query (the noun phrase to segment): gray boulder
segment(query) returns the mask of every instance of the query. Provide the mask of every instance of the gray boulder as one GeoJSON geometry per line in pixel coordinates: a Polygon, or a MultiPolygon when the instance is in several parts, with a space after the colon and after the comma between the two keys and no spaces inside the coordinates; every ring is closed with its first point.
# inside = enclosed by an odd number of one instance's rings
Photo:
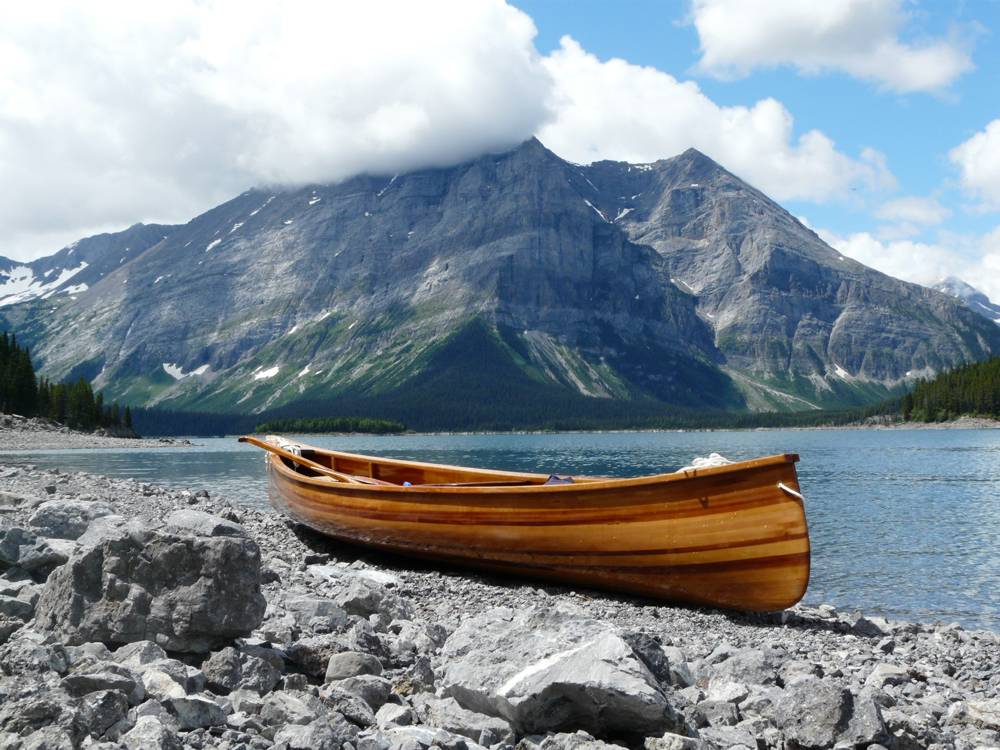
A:
{"type": "Polygon", "coordinates": [[[378,675],[382,674],[382,664],[376,657],[370,654],[350,651],[336,654],[330,657],[325,675],[325,682],[334,681],[365,674],[378,675]]]}
{"type": "Polygon", "coordinates": [[[175,733],[169,729],[155,716],[143,716],[138,719],[135,726],[121,738],[121,743],[128,750],[181,750],[183,746],[181,741],[175,733]]]}
{"type": "Polygon", "coordinates": [[[201,665],[208,688],[218,693],[227,694],[236,689],[252,690],[261,695],[271,691],[281,678],[280,674],[270,663],[248,653],[241,652],[232,647],[228,647],[214,654],[201,665]]]}
{"type": "Polygon", "coordinates": [[[278,729],[273,739],[276,745],[283,743],[290,750],[339,750],[344,744],[354,739],[358,733],[358,729],[338,714],[334,713],[319,718],[305,725],[290,724],[278,729]]]}
{"type": "Polygon", "coordinates": [[[626,750],[623,746],[602,741],[583,731],[578,731],[573,733],[556,733],[545,736],[530,736],[523,739],[517,746],[518,750],[626,750]]]}
{"type": "Polygon", "coordinates": [[[482,746],[469,740],[468,738],[435,728],[419,726],[397,726],[382,730],[376,739],[384,739],[386,744],[378,743],[370,745],[361,745],[361,747],[384,748],[388,750],[424,750],[428,748],[440,748],[444,750],[485,750],[482,746]]]}
{"type": "Polygon", "coordinates": [[[18,619],[24,621],[30,619],[34,611],[34,606],[30,600],[26,600],[16,597],[0,595],[0,617],[11,619],[18,619]]]}
{"type": "Polygon", "coordinates": [[[88,667],[86,671],[74,672],[63,678],[61,683],[63,688],[70,694],[76,696],[82,696],[95,691],[117,691],[126,696],[132,705],[138,705],[145,697],[145,689],[141,681],[127,670],[115,664],[108,664],[96,663],[88,667]]]}
{"type": "Polygon", "coordinates": [[[151,641],[135,641],[116,649],[112,655],[115,661],[128,667],[137,668],[168,657],[162,648],[151,641]]]}
{"type": "Polygon", "coordinates": [[[194,695],[168,699],[165,703],[166,708],[176,717],[181,730],[189,730],[224,725],[226,721],[226,714],[222,706],[210,698],[202,695],[194,695]]]}
{"type": "Polygon", "coordinates": [[[333,632],[343,630],[349,623],[348,613],[334,601],[325,598],[302,595],[287,596],[284,602],[284,607],[298,628],[326,632],[333,632]]]}
{"type": "Polygon", "coordinates": [[[30,530],[19,527],[11,527],[0,530],[0,569],[16,566],[28,572],[44,573],[66,562],[67,556],[30,530]]]}
{"type": "Polygon", "coordinates": [[[654,677],[615,628],[568,608],[535,608],[520,612],[501,608],[466,620],[446,641],[442,653],[444,665],[437,680],[443,695],[453,697],[465,708],[508,720],[520,734],[581,729],[603,736],[617,732],[659,734],[684,723],[666,700],[654,677]]]}
{"type": "Polygon", "coordinates": [[[329,634],[303,638],[290,645],[285,652],[289,660],[307,674],[314,677],[324,677],[330,658],[334,655],[348,650],[340,638],[329,634]]]}
{"type": "Polygon", "coordinates": [[[113,726],[125,719],[128,711],[129,704],[124,694],[116,690],[101,690],[87,693],[81,700],[81,717],[89,733],[95,737],[101,737],[113,726]]]}
{"type": "Polygon", "coordinates": [[[375,723],[380,728],[385,728],[395,726],[408,726],[415,723],[414,711],[408,707],[402,705],[391,703],[387,703],[381,707],[375,715],[375,723]]]}
{"type": "Polygon", "coordinates": [[[200,511],[184,509],[173,512],[165,520],[165,525],[168,530],[180,533],[193,533],[200,536],[226,536],[247,537],[246,531],[237,523],[200,511]]]}
{"type": "MultiPolygon", "coordinates": [[[[328,707],[336,711],[358,727],[365,728],[371,727],[377,723],[376,714],[365,700],[357,695],[348,692],[334,685],[325,685],[320,689],[319,696],[328,707]]],[[[379,710],[388,706],[397,705],[386,703],[379,710]]]]}
{"type": "Polygon", "coordinates": [[[336,597],[336,603],[348,613],[367,617],[373,614],[386,614],[390,619],[411,620],[414,612],[411,602],[391,592],[387,588],[372,580],[358,577],[351,579],[346,590],[336,597]]]}
{"type": "Polygon", "coordinates": [[[291,724],[304,726],[311,723],[321,716],[326,715],[329,711],[328,707],[318,698],[306,692],[285,690],[273,692],[264,697],[258,714],[265,727],[265,736],[273,738],[278,728],[291,724]]]}
{"type": "MultiPolygon", "coordinates": [[[[853,698],[850,692],[831,681],[811,676],[799,680],[785,689],[774,705],[771,717],[775,724],[784,732],[786,739],[799,748],[830,748],[841,738],[850,723],[853,711],[853,698]]],[[[862,732],[860,723],[854,730],[862,732]]]]}
{"type": "Polygon", "coordinates": [[[388,701],[392,687],[390,681],[380,676],[372,675],[358,675],[356,676],[334,681],[328,683],[331,688],[338,689],[357,696],[365,701],[375,712],[388,701]]]}
{"type": "Polygon", "coordinates": [[[28,524],[39,536],[75,540],[84,534],[91,522],[96,518],[113,515],[113,509],[105,503],[74,500],[50,500],[40,504],[29,519],[28,524]]]}
{"type": "MultiPolygon", "coordinates": [[[[459,705],[454,698],[438,698],[430,694],[423,694],[413,697],[414,709],[422,723],[470,738],[481,745],[489,747],[499,742],[511,744],[514,738],[514,733],[508,722],[502,719],[468,710],[459,705]]],[[[409,722],[395,721],[399,726],[409,722]]]]}
{"type": "Polygon", "coordinates": [[[89,641],[122,644],[148,639],[169,650],[203,652],[217,644],[248,633],[261,623],[266,604],[260,590],[260,552],[256,544],[246,537],[177,535],[155,530],[132,530],[79,551],[47,580],[36,609],[36,623],[72,645],[89,641]]]}
{"type": "Polygon", "coordinates": [[[644,745],[645,750],[702,750],[705,746],[703,742],[697,739],[671,733],[666,733],[660,737],[646,738],[644,745]]]}

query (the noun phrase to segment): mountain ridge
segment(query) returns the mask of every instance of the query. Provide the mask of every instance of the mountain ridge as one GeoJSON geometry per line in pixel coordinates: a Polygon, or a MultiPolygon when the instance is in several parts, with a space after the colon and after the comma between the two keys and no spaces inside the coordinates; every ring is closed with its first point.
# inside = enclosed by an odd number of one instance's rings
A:
{"type": "MultiPolygon", "coordinates": [[[[280,191],[252,189],[176,228],[78,293],[28,301],[0,310],[9,325],[27,336],[49,375],[82,374],[117,399],[178,409],[263,411],[287,404],[404,394],[430,368],[447,368],[434,355],[469,326],[482,326],[531,384],[564,389],[587,398],[660,403],[702,408],[803,408],[870,402],[919,374],[1000,351],[1000,332],[947,296],[883,276],[841,256],[777,204],[696,150],[643,166],[606,161],[584,166],[565,162],[533,138],[512,151],[484,156],[457,166],[384,177],[359,176],[334,185],[313,185],[280,191]]],[[[453,386],[462,391],[461,373],[452,373],[453,386]]]]}

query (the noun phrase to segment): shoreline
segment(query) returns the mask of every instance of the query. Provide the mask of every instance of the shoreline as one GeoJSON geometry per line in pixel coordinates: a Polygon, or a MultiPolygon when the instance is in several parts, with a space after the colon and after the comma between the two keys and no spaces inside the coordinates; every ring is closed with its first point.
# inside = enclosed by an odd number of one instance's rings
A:
{"type": "Polygon", "coordinates": [[[27,418],[11,414],[1,414],[0,419],[0,452],[10,452],[50,450],[76,450],[116,448],[151,448],[189,446],[193,444],[187,439],[170,437],[156,438],[126,438],[79,431],[42,419],[34,418],[27,418]]]}
{"type": "Polygon", "coordinates": [[[306,438],[311,436],[328,437],[360,436],[369,437],[444,436],[454,435],[467,436],[540,435],[575,434],[623,434],[727,432],[790,431],[893,430],[971,430],[1000,429],[1000,420],[975,417],[962,417],[946,422],[899,422],[875,424],[823,425],[809,426],[701,428],[656,428],[572,430],[448,431],[410,431],[390,434],[321,432],[307,433],[282,433],[306,438]]]}
{"type": "MultiPolygon", "coordinates": [[[[1000,745],[1000,634],[952,625],[894,621],[819,605],[760,615],[694,608],[454,569],[341,544],[292,524],[272,511],[248,508],[218,496],[93,474],[3,466],[0,458],[0,535],[15,527],[38,532],[36,547],[76,559],[115,534],[178,534],[179,516],[208,545],[246,536],[260,551],[259,581],[268,609],[245,636],[214,645],[209,652],[165,654],[159,672],[188,669],[183,690],[146,671],[148,665],[113,659],[104,647],[65,645],[35,621],[22,624],[0,616],[0,695],[14,701],[10,680],[28,684],[38,700],[56,701],[76,674],[129,673],[146,686],[146,701],[125,711],[104,737],[113,741],[154,723],[186,747],[240,746],[265,748],[323,722],[325,710],[357,749],[398,750],[438,745],[455,750],[518,747],[522,750],[601,750],[800,746],[892,747],[987,747],[1000,745]],[[650,725],[633,738],[584,711],[555,728],[534,724],[535,714],[506,717],[503,696],[528,673],[527,690],[548,675],[553,681],[523,699],[541,705],[552,690],[568,700],[578,691],[613,682],[620,711],[646,717],[650,725]],[[258,661],[272,662],[277,672],[259,696],[218,677],[218,662],[266,671],[258,661]],[[643,713],[651,700],[672,718],[666,724],[643,713]],[[361,672],[343,678],[346,663],[369,665],[361,672]],[[58,666],[54,648],[78,666],[58,666]],[[210,718],[192,718],[193,706],[210,718]]],[[[48,585],[10,570],[0,577],[0,602],[17,599],[3,610],[22,612],[53,597],[48,585]]],[[[89,686],[104,679],[102,694],[118,690],[112,677],[87,678],[89,686]]],[[[309,747],[318,741],[311,735],[287,747],[309,747]]],[[[225,601],[201,602],[202,606],[226,609],[225,601]]]]}

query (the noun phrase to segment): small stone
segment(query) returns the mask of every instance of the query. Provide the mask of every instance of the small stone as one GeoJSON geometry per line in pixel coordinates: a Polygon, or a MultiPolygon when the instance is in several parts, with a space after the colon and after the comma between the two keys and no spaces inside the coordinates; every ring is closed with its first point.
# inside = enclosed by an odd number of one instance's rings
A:
{"type": "Polygon", "coordinates": [[[865,685],[877,689],[881,689],[888,685],[897,685],[910,681],[909,670],[894,664],[886,663],[878,663],[865,680],[865,685]]]}
{"type": "Polygon", "coordinates": [[[414,717],[413,712],[409,707],[391,703],[386,703],[376,712],[375,717],[376,724],[381,728],[392,726],[404,726],[414,724],[414,717]]]}
{"type": "Polygon", "coordinates": [[[330,657],[325,676],[325,681],[330,682],[360,675],[380,675],[382,671],[382,664],[377,658],[367,653],[351,652],[341,652],[330,657]]]}
{"type": "Polygon", "coordinates": [[[705,747],[704,743],[697,739],[671,733],[666,733],[660,737],[656,737],[646,738],[644,742],[645,750],[701,750],[705,747]]]}
{"type": "Polygon", "coordinates": [[[187,730],[224,725],[226,721],[226,714],[222,707],[214,701],[204,696],[194,695],[181,698],[171,698],[163,702],[168,710],[177,717],[178,723],[182,730],[187,730]]]}
{"type": "Polygon", "coordinates": [[[183,746],[177,735],[166,727],[155,716],[143,716],[138,719],[135,726],[121,737],[121,743],[129,750],[182,750],[183,746]]]}

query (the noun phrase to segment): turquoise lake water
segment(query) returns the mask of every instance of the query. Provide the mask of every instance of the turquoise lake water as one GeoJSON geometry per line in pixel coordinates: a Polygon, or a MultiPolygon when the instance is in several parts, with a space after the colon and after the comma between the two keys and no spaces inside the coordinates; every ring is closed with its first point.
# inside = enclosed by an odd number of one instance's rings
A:
{"type": "MultiPolygon", "coordinates": [[[[1000,630],[1000,430],[807,430],[793,431],[593,433],[481,435],[305,436],[304,442],[350,451],[463,465],[569,474],[640,475],[673,470],[715,450],[734,460],[787,452],[800,453],[799,476],[806,503],[813,552],[811,581],[805,601],[904,619],[958,621],[968,626],[1000,630]]],[[[0,454],[0,464],[34,464],[40,467],[93,472],[194,489],[205,489],[234,501],[257,507],[266,505],[262,453],[230,439],[196,439],[197,447],[180,448],[13,453],[0,454]]]]}

